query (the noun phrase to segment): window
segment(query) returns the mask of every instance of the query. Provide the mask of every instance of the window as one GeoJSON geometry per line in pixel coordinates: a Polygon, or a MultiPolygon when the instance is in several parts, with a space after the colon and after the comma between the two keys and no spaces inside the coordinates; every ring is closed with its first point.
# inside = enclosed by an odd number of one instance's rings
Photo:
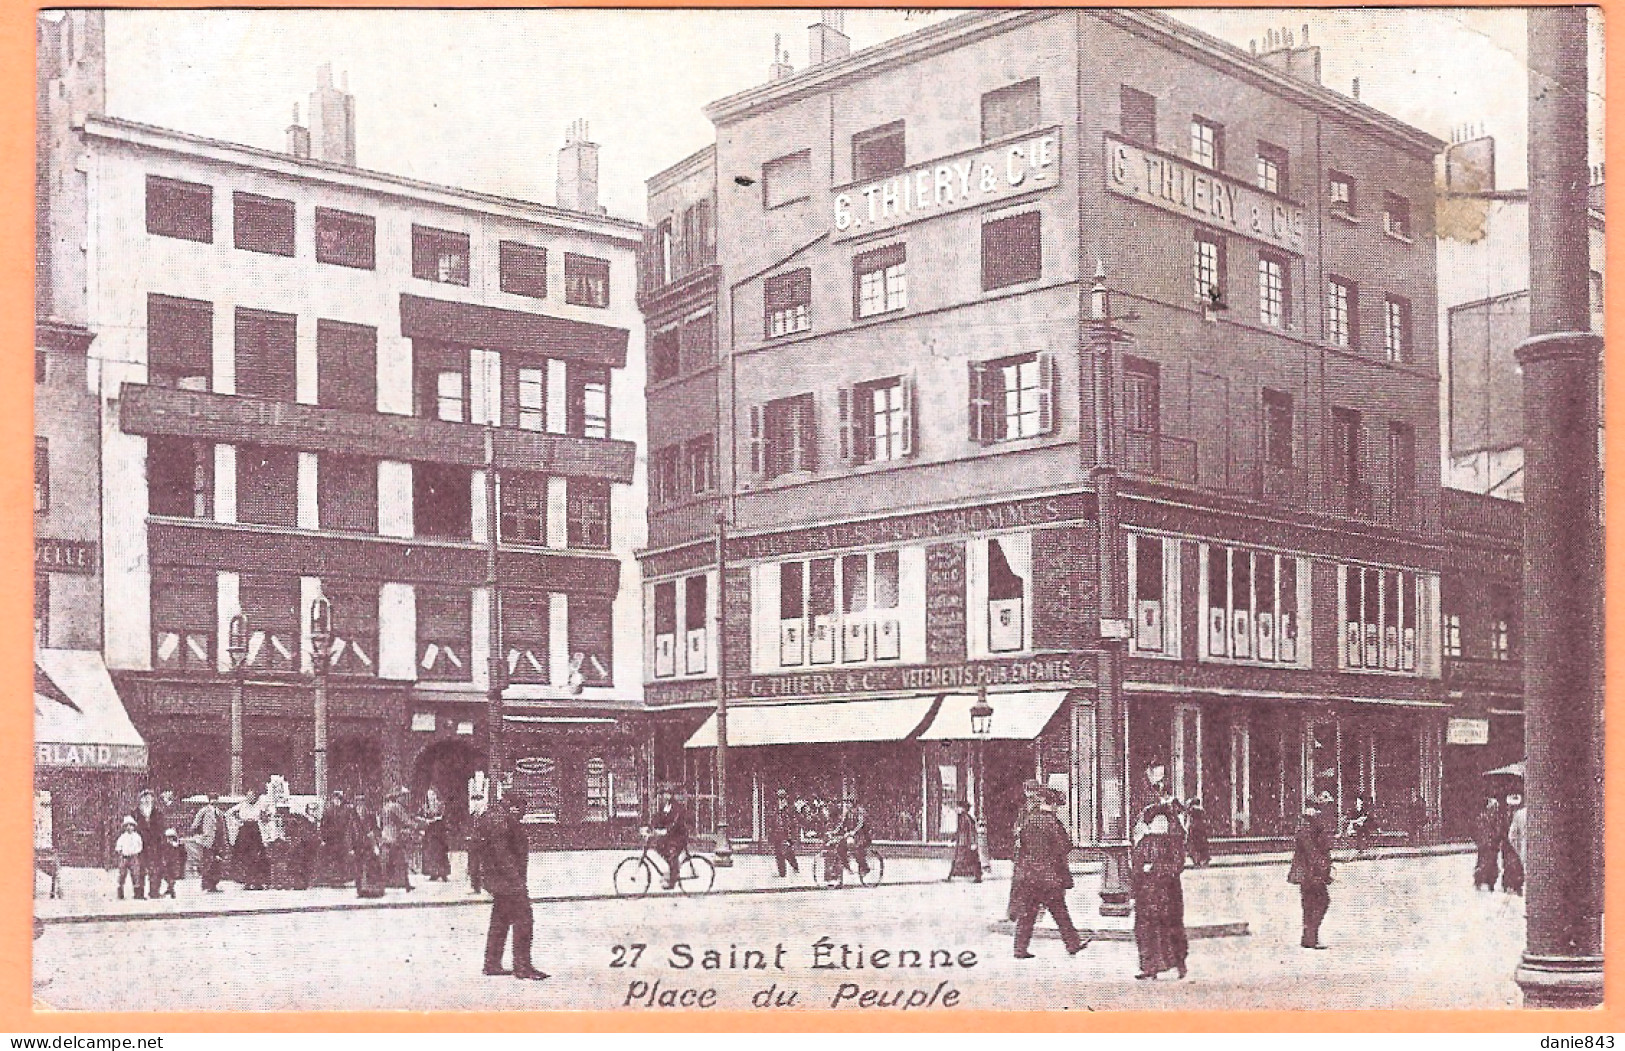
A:
{"type": "Polygon", "coordinates": [[[369,677],[376,676],[379,634],[379,587],[375,582],[323,578],[320,591],[330,604],[333,639],[329,653],[329,669],[333,674],[369,677]]]}
{"type": "Polygon", "coordinates": [[[753,406],[751,410],[751,446],[753,471],[768,478],[790,473],[816,470],[816,435],[815,402],[811,392],[769,402],[764,406],[753,406]]]}
{"type": "Polygon", "coordinates": [[[811,269],[799,269],[767,278],[764,282],[765,331],[768,339],[810,330],[811,269]]]}
{"type": "Polygon", "coordinates": [[[1384,348],[1386,360],[1396,363],[1408,363],[1411,357],[1411,307],[1408,300],[1395,296],[1385,296],[1384,301],[1384,348]]]}
{"type": "Polygon", "coordinates": [[[147,439],[147,473],[149,514],[160,516],[208,519],[213,516],[212,501],[214,485],[214,444],[184,439],[153,436],[147,439]]]}
{"type": "Polygon", "coordinates": [[[147,298],[147,334],[148,380],[150,385],[207,392],[211,386],[213,346],[213,307],[207,302],[150,294],[147,298]]]}
{"type": "Polygon", "coordinates": [[[985,547],[985,608],[975,612],[986,617],[986,648],[989,653],[1014,652],[1027,648],[1026,639],[1030,565],[1030,538],[1024,534],[988,538],[985,547]]]}
{"type": "Polygon", "coordinates": [[[1201,583],[1203,658],[1254,663],[1298,664],[1307,658],[1307,647],[1299,647],[1301,610],[1308,610],[1308,569],[1297,556],[1205,543],[1200,546],[1204,567],[1201,583]]]}
{"type": "Polygon", "coordinates": [[[854,315],[859,319],[905,309],[907,305],[906,264],[906,245],[895,244],[859,254],[853,259],[854,315]]]}
{"type": "Polygon", "coordinates": [[[1217,170],[1223,167],[1223,126],[1200,117],[1193,117],[1190,127],[1190,158],[1193,163],[1211,169],[1217,170]]]}
{"type": "Polygon", "coordinates": [[[146,179],[145,212],[147,233],[205,243],[212,243],[212,186],[148,175],[146,179]]]}
{"type": "Polygon", "coordinates": [[[413,466],[413,519],[415,536],[425,538],[468,540],[472,532],[471,486],[473,476],[467,467],[416,462],[413,466]]]}
{"type": "Polygon", "coordinates": [[[655,583],[653,590],[653,611],[655,650],[654,659],[654,677],[667,678],[677,675],[676,646],[678,632],[677,623],[677,581],[655,583]]]}
{"type": "Polygon", "coordinates": [[[901,556],[894,550],[780,563],[777,568],[779,592],[777,661],[780,667],[900,660],[901,656],[901,556]]]}
{"type": "Polygon", "coordinates": [[[467,682],[472,678],[471,656],[472,616],[470,591],[462,588],[435,588],[419,584],[416,589],[417,646],[418,658],[417,676],[419,680],[467,682]]]}
{"type": "Polygon", "coordinates": [[[1261,141],[1258,146],[1256,162],[1256,184],[1258,188],[1272,194],[1285,195],[1289,193],[1288,173],[1289,169],[1288,155],[1284,149],[1261,141]]]}
{"type": "Polygon", "coordinates": [[[984,221],[981,230],[982,288],[986,291],[1040,279],[1042,271],[1041,228],[1041,212],[1030,211],[984,221]]]}
{"type": "Polygon", "coordinates": [[[1225,243],[1219,236],[1198,230],[1194,240],[1193,268],[1195,298],[1205,305],[1217,307],[1224,304],[1225,272],[1225,243]]]}
{"type": "Polygon", "coordinates": [[[546,542],[547,496],[547,481],[544,475],[511,471],[500,476],[500,534],[503,542],[541,544],[546,542]]]}
{"type": "Polygon", "coordinates": [[[585,686],[613,686],[613,621],[611,600],[585,596],[571,596],[569,604],[569,634],[571,673],[572,681],[585,686]]]}
{"type": "Polygon", "coordinates": [[[570,548],[597,550],[607,550],[610,546],[610,483],[599,480],[572,478],[567,480],[567,543],[570,548]]]}
{"type": "Polygon", "coordinates": [[[680,346],[680,373],[690,373],[712,366],[715,362],[715,336],[713,315],[709,313],[687,321],[681,327],[680,346]]]}
{"type": "Polygon", "coordinates": [[[1355,181],[1350,175],[1334,171],[1328,172],[1329,200],[1331,213],[1353,218],[1356,209],[1355,181]]]}
{"type": "Polygon", "coordinates": [[[841,389],[838,394],[841,458],[861,463],[889,461],[912,455],[914,446],[914,386],[911,377],[895,377],[841,389]]]}
{"type": "Polygon", "coordinates": [[[701,674],[706,672],[708,652],[708,577],[702,575],[690,577],[684,582],[685,672],[689,674],[701,674]]]}
{"type": "Polygon", "coordinates": [[[665,382],[678,377],[680,369],[680,342],[681,332],[679,328],[671,328],[653,334],[649,341],[649,379],[651,383],[665,382]]]}
{"type": "Polygon", "coordinates": [[[567,304],[606,309],[610,303],[610,265],[607,260],[566,252],[564,258],[565,299],[567,304]]]}
{"type": "Polygon", "coordinates": [[[412,271],[415,278],[442,283],[465,285],[470,284],[470,239],[468,234],[414,225],[412,227],[412,271]]]}
{"type": "Polygon", "coordinates": [[[375,219],[371,216],[317,207],[314,222],[316,260],[321,263],[371,270],[375,268],[375,219]]]}
{"type": "Polygon", "coordinates": [[[462,422],[465,418],[465,374],[459,370],[443,370],[435,373],[435,418],[453,422],[462,422]]]}
{"type": "Polygon", "coordinates": [[[239,249],[290,257],[295,254],[295,207],[293,201],[272,198],[241,192],[233,192],[234,244],[239,249]]]}
{"type": "Polygon", "coordinates": [[[370,534],[377,533],[377,486],[378,470],[376,461],[367,457],[323,453],[319,455],[317,477],[318,523],[322,530],[370,534]]]}
{"type": "Polygon", "coordinates": [[[294,450],[250,445],[239,445],[236,450],[237,478],[237,522],[293,528],[297,526],[298,453],[294,450]]]}
{"type": "Polygon", "coordinates": [[[50,573],[35,573],[34,578],[34,643],[37,648],[48,648],[50,644],[50,573]]]}
{"type": "Polygon", "coordinates": [[[1504,584],[1493,584],[1490,590],[1490,651],[1492,659],[1499,661],[1512,660],[1512,628],[1514,612],[1513,590],[1504,584]]]}
{"type": "Polygon", "coordinates": [[[657,583],[653,589],[655,646],[654,659],[654,675],[659,679],[680,674],[693,675],[707,673],[709,650],[709,578],[703,574],[679,580],[657,583]]]}
{"type": "Polygon", "coordinates": [[[852,139],[853,182],[860,182],[876,179],[902,171],[905,166],[905,125],[901,119],[854,135],[852,139]]]}
{"type": "Polygon", "coordinates": [[[34,494],[33,507],[35,513],[47,513],[50,508],[50,464],[47,438],[36,436],[34,455],[34,494]]]}
{"type": "Polygon", "coordinates": [[[371,327],[341,323],[322,319],[317,322],[317,359],[318,403],[324,407],[339,408],[360,412],[375,412],[377,379],[376,354],[376,330],[371,327]]]}
{"type": "Polygon", "coordinates": [[[609,820],[611,805],[611,776],[603,757],[592,757],[586,761],[584,776],[585,797],[582,819],[589,822],[605,822],[609,820]]]}
{"type": "Polygon", "coordinates": [[[1126,356],[1123,360],[1123,394],[1124,428],[1132,434],[1156,434],[1160,432],[1160,371],[1156,363],[1126,356]]]}
{"type": "Polygon", "coordinates": [[[238,308],[235,314],[236,389],[238,395],[293,403],[297,398],[296,321],[293,315],[238,308]]]}
{"type": "Polygon", "coordinates": [[[1332,344],[1345,347],[1355,346],[1357,341],[1355,335],[1358,311],[1357,289],[1354,283],[1339,277],[1328,277],[1326,307],[1326,338],[1332,344]]]}
{"type": "Polygon", "coordinates": [[[684,471],[691,495],[699,495],[711,491],[715,485],[715,453],[713,437],[708,434],[688,441],[684,447],[685,467],[684,471]]]}
{"type": "Polygon", "coordinates": [[[1130,652],[1141,655],[1179,656],[1181,650],[1179,632],[1179,541],[1160,537],[1130,533],[1128,563],[1129,589],[1134,627],[1129,640],[1130,652]]]}
{"type": "Polygon", "coordinates": [[[1351,669],[1415,673],[1418,669],[1418,627],[1422,620],[1419,614],[1424,593],[1423,580],[1413,571],[1357,566],[1339,566],[1341,637],[1341,663],[1351,669]]]}
{"type": "Polygon", "coordinates": [[[654,452],[650,482],[651,494],[651,502],[657,505],[676,501],[684,495],[680,490],[680,481],[682,462],[682,445],[670,445],[654,452]]]}
{"type": "Polygon", "coordinates": [[[1156,148],[1156,100],[1154,96],[1123,84],[1120,88],[1120,129],[1124,138],[1144,146],[1156,148]]]}
{"type": "Polygon", "coordinates": [[[672,280],[675,275],[672,219],[668,217],[657,224],[653,232],[654,242],[651,263],[653,267],[656,287],[663,286],[672,280]]]}
{"type": "Polygon", "coordinates": [[[499,242],[499,283],[502,291],[534,298],[545,298],[547,294],[547,254],[545,248],[505,240],[499,242]]]}
{"type": "Polygon", "coordinates": [[[299,577],[292,574],[243,574],[239,577],[239,603],[248,628],[248,646],[244,666],[251,672],[293,673],[301,669],[301,586],[299,577]]]}
{"type": "Polygon", "coordinates": [[[503,590],[502,595],[502,645],[508,682],[546,685],[551,682],[550,655],[550,596],[544,592],[516,591],[503,590]]]}
{"type": "Polygon", "coordinates": [[[153,640],[153,667],[155,671],[181,671],[214,673],[217,668],[215,641],[217,629],[217,580],[215,572],[177,567],[154,567],[151,592],[151,609],[153,640]]]}
{"type": "Polygon", "coordinates": [[[1011,136],[1037,127],[1040,122],[1039,79],[1033,78],[982,94],[981,100],[982,142],[989,142],[1011,136]]]}
{"type": "Polygon", "coordinates": [[[1263,434],[1265,463],[1271,467],[1290,468],[1294,463],[1294,434],[1293,399],[1291,394],[1266,388],[1263,392],[1263,434]]]}
{"type": "Polygon", "coordinates": [[[545,369],[537,367],[519,367],[516,376],[516,392],[518,407],[518,428],[542,432],[546,426],[545,403],[545,369]]]}
{"type": "Polygon", "coordinates": [[[1460,613],[1452,611],[1444,613],[1444,657],[1458,659],[1463,656],[1462,643],[1462,617],[1460,613]]]}
{"type": "Polygon", "coordinates": [[[1362,430],[1360,414],[1353,410],[1333,407],[1329,473],[1333,492],[1333,498],[1338,510],[1355,513],[1363,509],[1361,460],[1362,430]]]}
{"type": "Polygon", "coordinates": [[[1287,309],[1289,303],[1287,264],[1285,259],[1261,253],[1259,264],[1259,292],[1260,320],[1262,324],[1279,327],[1285,324],[1288,316],[1287,309]]]}
{"type": "Polygon", "coordinates": [[[971,440],[982,444],[1050,434],[1056,429],[1054,406],[1059,370],[1051,353],[1039,353],[986,362],[970,362],[969,369],[971,440]]]}
{"type": "Polygon", "coordinates": [[[774,208],[796,201],[807,199],[810,195],[811,182],[810,151],[803,150],[769,161],[762,166],[764,208],[774,208]]]}
{"type": "Polygon", "coordinates": [[[1389,486],[1392,502],[1392,517],[1401,524],[1408,523],[1414,519],[1416,509],[1417,471],[1415,427],[1407,423],[1396,421],[1389,424],[1388,446],[1389,486]]]}
{"type": "Polygon", "coordinates": [[[567,432],[576,437],[607,439],[610,435],[610,399],[609,395],[610,373],[607,367],[582,364],[572,361],[567,364],[567,432]]]}
{"type": "Polygon", "coordinates": [[[896,550],[844,555],[839,561],[842,617],[841,636],[841,660],[846,663],[899,660],[901,655],[900,587],[900,554],[896,550]]]}
{"type": "Polygon", "coordinates": [[[523,757],[514,772],[513,785],[528,802],[528,812],[523,816],[523,820],[557,824],[562,795],[558,760],[554,757],[532,754],[523,757]]]}
{"type": "Polygon", "coordinates": [[[1384,196],[1384,229],[1389,235],[1408,241],[1412,235],[1412,231],[1409,200],[1387,192],[1384,196]]]}

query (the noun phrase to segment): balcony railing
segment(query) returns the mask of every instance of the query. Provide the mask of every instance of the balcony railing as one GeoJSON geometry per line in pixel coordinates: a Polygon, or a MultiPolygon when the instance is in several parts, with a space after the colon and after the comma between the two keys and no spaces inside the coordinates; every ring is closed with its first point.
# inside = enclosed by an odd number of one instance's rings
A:
{"type": "Polygon", "coordinates": [[[1125,469],[1130,473],[1187,485],[1195,485],[1198,477],[1198,457],[1196,443],[1192,440],[1172,437],[1155,432],[1126,431],[1124,437],[1125,469]]]}

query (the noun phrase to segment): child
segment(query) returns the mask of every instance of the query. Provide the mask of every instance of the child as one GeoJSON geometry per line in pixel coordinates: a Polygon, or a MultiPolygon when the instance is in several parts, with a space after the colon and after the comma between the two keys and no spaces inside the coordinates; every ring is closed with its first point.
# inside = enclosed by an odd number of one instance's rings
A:
{"type": "Polygon", "coordinates": [[[133,816],[126,816],[123,821],[123,828],[115,843],[115,852],[119,858],[119,871],[117,893],[119,900],[125,897],[124,885],[127,876],[131,879],[136,899],[144,899],[144,875],[142,865],[143,840],[137,829],[137,822],[133,816]]]}
{"type": "Polygon", "coordinates": [[[184,876],[186,854],[177,830],[173,828],[167,828],[164,833],[165,841],[159,849],[158,870],[159,883],[157,892],[160,897],[175,898],[176,882],[184,876]]]}

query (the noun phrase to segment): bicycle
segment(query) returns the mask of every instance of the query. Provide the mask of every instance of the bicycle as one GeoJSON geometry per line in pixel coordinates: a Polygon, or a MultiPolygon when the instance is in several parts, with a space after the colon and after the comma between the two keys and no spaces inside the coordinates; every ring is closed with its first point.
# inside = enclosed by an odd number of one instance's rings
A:
{"type": "MultiPolygon", "coordinates": [[[[618,863],[612,876],[617,897],[641,897],[647,894],[657,875],[665,884],[668,872],[662,865],[662,856],[652,850],[656,836],[646,830],[643,835],[642,852],[627,857],[618,863]]],[[[715,867],[708,857],[690,853],[686,848],[680,856],[676,884],[683,894],[704,894],[712,889],[715,877],[715,867]]]]}
{"type": "Polygon", "coordinates": [[[871,844],[861,852],[867,868],[859,868],[859,853],[852,838],[846,837],[845,865],[833,881],[829,880],[827,870],[837,840],[831,838],[813,857],[810,867],[814,884],[827,887],[843,886],[846,873],[856,874],[859,884],[866,887],[878,886],[884,879],[885,858],[871,844]]]}

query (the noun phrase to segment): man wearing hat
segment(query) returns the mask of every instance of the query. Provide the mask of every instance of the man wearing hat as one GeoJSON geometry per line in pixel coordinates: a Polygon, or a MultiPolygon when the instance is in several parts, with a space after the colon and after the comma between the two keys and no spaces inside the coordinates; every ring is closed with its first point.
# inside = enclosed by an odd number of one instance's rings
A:
{"type": "Polygon", "coordinates": [[[1320,925],[1329,908],[1329,885],[1332,881],[1332,830],[1325,816],[1332,803],[1331,793],[1323,791],[1307,800],[1294,837],[1294,851],[1287,876],[1288,882],[1299,886],[1303,924],[1301,946],[1310,949],[1325,949],[1319,938],[1320,925]]]}
{"type": "Polygon", "coordinates": [[[205,805],[196,813],[190,828],[190,836],[200,849],[199,866],[202,888],[205,892],[218,892],[221,865],[226,849],[226,827],[224,815],[219,806],[219,793],[209,792],[205,805]]]}
{"type": "Polygon", "coordinates": [[[780,788],[777,792],[776,808],[770,817],[768,831],[774,851],[778,878],[786,877],[787,869],[800,875],[796,851],[796,842],[800,834],[800,824],[786,789],[780,788]]]}
{"type": "Polygon", "coordinates": [[[533,967],[531,956],[534,920],[527,882],[529,849],[528,840],[520,819],[527,802],[519,791],[509,790],[480,817],[475,832],[476,847],[482,859],[484,883],[493,900],[484,953],[484,975],[511,975],[519,979],[542,980],[549,976],[533,967]],[[511,970],[502,966],[503,953],[510,928],[513,936],[513,966],[511,970]]]}
{"type": "Polygon", "coordinates": [[[118,874],[117,897],[124,900],[126,877],[130,878],[136,899],[145,899],[144,875],[142,865],[143,840],[137,828],[135,816],[127,815],[122,820],[122,830],[115,842],[114,849],[118,857],[118,874]]]}
{"type": "Polygon", "coordinates": [[[1064,802],[1063,793],[1040,785],[1036,809],[1028,814],[1017,839],[1011,892],[1016,905],[1014,954],[1017,959],[1032,959],[1029,948],[1038,912],[1047,909],[1056,922],[1068,953],[1076,954],[1089,943],[1074,927],[1064,895],[1074,884],[1067,859],[1073,844],[1055,812],[1064,802]]]}
{"type": "Polygon", "coordinates": [[[143,788],[139,794],[137,804],[131,815],[134,819],[137,831],[143,842],[142,868],[147,886],[147,895],[153,898],[160,897],[163,866],[159,860],[163,852],[166,817],[163,811],[157,804],[155,793],[149,788],[143,788]]]}

